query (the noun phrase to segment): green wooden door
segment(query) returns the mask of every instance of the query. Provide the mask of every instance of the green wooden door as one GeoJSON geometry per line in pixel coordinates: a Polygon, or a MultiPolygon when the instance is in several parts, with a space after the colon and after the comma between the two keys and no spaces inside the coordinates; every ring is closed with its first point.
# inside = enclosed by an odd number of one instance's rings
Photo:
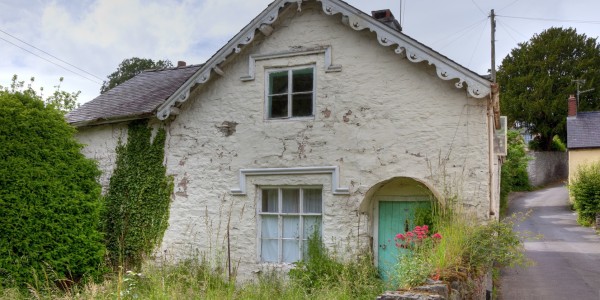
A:
{"type": "Polygon", "coordinates": [[[414,224],[415,212],[418,208],[425,208],[430,207],[430,201],[379,201],[378,245],[378,264],[379,272],[383,279],[387,281],[393,278],[392,273],[397,264],[399,256],[409,250],[396,248],[394,237],[399,233],[404,233],[413,229],[417,225],[424,225],[422,224],[414,224]]]}

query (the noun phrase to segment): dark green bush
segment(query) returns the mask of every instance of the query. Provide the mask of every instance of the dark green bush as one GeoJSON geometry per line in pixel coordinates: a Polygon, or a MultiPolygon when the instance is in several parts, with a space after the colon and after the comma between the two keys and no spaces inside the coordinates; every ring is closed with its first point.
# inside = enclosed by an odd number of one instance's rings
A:
{"type": "Polygon", "coordinates": [[[66,123],[62,113],[51,107],[45,107],[43,102],[30,93],[0,91],[0,286],[22,286],[33,284],[36,277],[45,283],[69,280],[76,281],[85,276],[98,277],[102,271],[101,265],[105,251],[98,228],[100,208],[100,185],[95,181],[100,173],[95,163],[79,153],[82,146],[74,138],[75,129],[66,123]]]}
{"type": "Polygon", "coordinates": [[[508,194],[513,191],[526,191],[531,189],[528,176],[527,167],[529,159],[526,152],[524,140],[518,131],[514,130],[509,130],[507,133],[508,148],[506,158],[501,168],[501,211],[505,210],[507,206],[507,202],[508,194]]]}
{"type": "Polygon", "coordinates": [[[127,144],[119,144],[116,150],[117,158],[115,170],[110,180],[109,189],[105,199],[105,210],[103,218],[109,260],[113,267],[121,266],[127,269],[139,267],[145,256],[150,254],[160,242],[168,225],[170,198],[173,188],[173,179],[166,175],[166,168],[163,164],[165,140],[166,134],[164,129],[159,129],[152,140],[152,129],[147,126],[147,121],[135,121],[129,125],[127,144]]]}
{"type": "Polygon", "coordinates": [[[588,165],[581,165],[577,170],[574,180],[571,181],[569,188],[574,201],[574,207],[578,214],[578,222],[585,226],[590,226],[594,221],[596,214],[600,212],[600,162],[596,162],[588,165]]]}

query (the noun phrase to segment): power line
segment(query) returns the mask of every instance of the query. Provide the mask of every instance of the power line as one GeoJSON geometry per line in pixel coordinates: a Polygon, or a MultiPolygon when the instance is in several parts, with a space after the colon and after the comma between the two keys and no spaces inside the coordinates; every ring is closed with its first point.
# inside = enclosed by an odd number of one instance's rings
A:
{"type": "Polygon", "coordinates": [[[498,22],[497,24],[501,26],[500,27],[504,29],[504,30],[513,41],[517,44],[519,43],[514,37],[508,30],[504,25],[502,22],[498,22]]]}
{"type": "Polygon", "coordinates": [[[20,46],[2,37],[0,37],[0,39],[16,47],[20,48],[20,49],[29,53],[37,57],[53,64],[63,69],[83,78],[88,80],[97,84],[101,84],[96,81],[80,74],[75,72],[74,71],[54,62],[31,51],[20,46]]]}
{"type": "Polygon", "coordinates": [[[483,37],[483,34],[487,26],[484,26],[480,34],[480,36],[475,47],[474,48],[470,59],[468,65],[470,66],[474,56],[475,56],[476,51],[479,46],[480,43],[483,37]]]}
{"type": "Polygon", "coordinates": [[[484,18],[458,31],[453,34],[449,35],[444,38],[437,41],[431,44],[433,45],[437,44],[448,39],[453,39],[448,43],[447,43],[439,48],[441,50],[460,39],[461,38],[471,31],[477,26],[486,21],[487,18],[484,18]],[[453,37],[456,36],[456,38],[453,37]]]}
{"type": "Polygon", "coordinates": [[[486,15],[486,14],[483,10],[475,1],[476,0],[471,0],[471,1],[477,8],[482,14],[486,15]]]}
{"type": "Polygon", "coordinates": [[[516,0],[514,1],[498,10],[499,11],[501,11],[507,8],[520,1],[521,0],[516,0]]]}
{"type": "Polygon", "coordinates": [[[500,22],[500,23],[502,26],[507,28],[518,34],[526,40],[530,38],[514,28],[507,23],[503,22],[500,22]]]}
{"type": "Polygon", "coordinates": [[[102,81],[103,81],[103,79],[74,65],[59,58],[35,46],[26,42],[19,38],[1,29],[0,28],[0,32],[1,32],[25,44],[49,56],[76,69],[85,73],[93,77],[102,81]]]}
{"type": "Polygon", "coordinates": [[[560,19],[540,18],[529,17],[517,16],[495,15],[498,17],[510,18],[517,19],[521,19],[532,20],[541,21],[560,22],[579,23],[596,24],[600,24],[600,21],[582,20],[576,20],[560,19]]]}

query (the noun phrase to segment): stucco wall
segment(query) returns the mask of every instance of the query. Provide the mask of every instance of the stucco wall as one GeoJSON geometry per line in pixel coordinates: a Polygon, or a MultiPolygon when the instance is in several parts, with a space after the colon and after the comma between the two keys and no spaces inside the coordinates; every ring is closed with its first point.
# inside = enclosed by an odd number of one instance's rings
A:
{"type": "Polygon", "coordinates": [[[371,212],[359,213],[359,207],[367,191],[377,183],[398,176],[417,178],[429,182],[442,192],[442,172],[448,175],[446,183],[462,195],[466,204],[474,208],[480,217],[485,218],[489,209],[486,116],[485,101],[466,97],[466,90],[456,89],[452,83],[440,80],[427,64],[414,64],[394,53],[392,48],[381,47],[372,33],[354,31],[341,23],[340,18],[324,16],[319,6],[304,5],[301,13],[291,10],[292,17],[282,17],[282,22],[274,24],[275,32],[268,38],[258,40],[223,68],[225,77],[217,77],[197,90],[181,109],[182,113],[170,124],[167,161],[168,169],[175,176],[177,192],[172,205],[170,224],[162,245],[166,249],[184,248],[206,250],[206,244],[218,244],[211,251],[224,250],[224,243],[210,226],[219,223],[225,210],[235,216],[232,220],[233,260],[240,262],[241,274],[259,269],[257,248],[255,188],[266,182],[259,178],[249,178],[247,196],[232,196],[229,189],[239,186],[238,170],[247,168],[339,166],[341,172],[340,185],[350,187],[350,195],[332,195],[330,191],[331,177],[319,175],[268,177],[270,185],[324,184],[323,239],[330,245],[337,243],[368,245],[368,219],[371,212]],[[307,65],[316,64],[317,89],[316,117],[306,120],[265,120],[264,106],[265,70],[272,67],[307,65]],[[332,46],[333,63],[343,66],[342,72],[326,74],[323,53],[268,60],[256,61],[255,81],[245,82],[239,80],[248,73],[248,55],[278,53],[296,47],[318,46],[332,46]],[[225,121],[237,123],[235,134],[226,137],[218,128],[225,121]],[[366,239],[357,240],[356,236],[361,231],[366,239]],[[216,242],[207,242],[212,233],[216,242]]]}
{"type": "Polygon", "coordinates": [[[541,152],[536,152],[532,151],[527,154],[532,158],[528,163],[527,169],[530,183],[533,186],[541,186],[562,180],[566,180],[568,175],[569,167],[568,157],[566,152],[551,151],[541,152]]]}
{"type": "Polygon", "coordinates": [[[86,146],[82,150],[82,152],[86,157],[91,158],[97,161],[99,169],[102,171],[99,181],[102,186],[102,192],[105,193],[108,187],[110,178],[116,163],[116,148],[120,138],[125,143],[127,139],[127,124],[109,124],[97,126],[80,128],[79,129],[76,135],[77,140],[86,146]]]}
{"type": "Polygon", "coordinates": [[[568,152],[568,161],[569,181],[574,178],[578,167],[583,164],[586,164],[595,162],[600,161],[600,149],[570,149],[568,152]]]}
{"type": "MultiPolygon", "coordinates": [[[[268,266],[259,263],[257,240],[257,189],[264,185],[323,185],[323,239],[330,246],[358,248],[369,246],[372,233],[372,210],[363,210],[377,184],[395,177],[414,178],[432,188],[434,194],[440,197],[447,189],[460,196],[465,206],[482,219],[487,219],[490,210],[488,125],[486,113],[486,100],[468,97],[465,89],[457,89],[452,81],[438,79],[434,68],[425,63],[415,64],[394,53],[394,48],[384,47],[377,43],[375,34],[365,31],[357,32],[342,24],[340,16],[325,16],[317,3],[311,2],[302,5],[302,12],[290,9],[273,24],[275,30],[268,39],[260,35],[237,56],[222,66],[225,76],[213,75],[209,82],[195,89],[175,119],[167,123],[166,163],[168,171],[175,179],[175,188],[168,227],[160,252],[177,259],[191,254],[206,253],[212,257],[226,257],[227,241],[225,233],[229,222],[231,259],[243,277],[268,266]],[[273,67],[316,65],[316,113],[314,118],[298,120],[265,120],[265,70],[273,67]],[[335,195],[331,192],[332,176],[324,174],[271,176],[248,176],[246,195],[231,195],[230,190],[240,186],[239,170],[251,168],[285,168],[338,166],[340,170],[340,186],[349,188],[349,195],[335,195]],[[248,75],[248,56],[254,54],[268,54],[315,46],[331,46],[334,64],[343,66],[341,72],[326,73],[324,53],[256,61],[255,80],[243,82],[240,77],[248,75]],[[235,123],[235,131],[230,136],[220,129],[224,122],[235,123]]],[[[80,137],[110,136],[111,126],[97,129],[84,129],[80,137]]],[[[86,153],[92,154],[109,145],[90,143],[86,153]]],[[[98,159],[110,159],[110,155],[103,155],[98,159]]]]}

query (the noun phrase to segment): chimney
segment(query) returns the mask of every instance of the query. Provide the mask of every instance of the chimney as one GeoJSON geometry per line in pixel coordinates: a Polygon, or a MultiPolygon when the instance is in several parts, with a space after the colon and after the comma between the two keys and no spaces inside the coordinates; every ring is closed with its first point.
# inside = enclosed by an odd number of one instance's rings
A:
{"type": "Polygon", "coordinates": [[[402,31],[402,26],[401,28],[400,24],[389,9],[386,9],[382,10],[372,11],[372,17],[377,20],[383,23],[389,27],[393,29],[398,31],[402,31]]]}
{"type": "Polygon", "coordinates": [[[177,68],[185,67],[186,66],[186,62],[184,61],[178,61],[177,64],[177,68]]]}
{"type": "Polygon", "coordinates": [[[568,115],[569,117],[578,115],[577,114],[577,100],[575,96],[574,95],[570,95],[570,96],[568,99],[568,115]]]}

